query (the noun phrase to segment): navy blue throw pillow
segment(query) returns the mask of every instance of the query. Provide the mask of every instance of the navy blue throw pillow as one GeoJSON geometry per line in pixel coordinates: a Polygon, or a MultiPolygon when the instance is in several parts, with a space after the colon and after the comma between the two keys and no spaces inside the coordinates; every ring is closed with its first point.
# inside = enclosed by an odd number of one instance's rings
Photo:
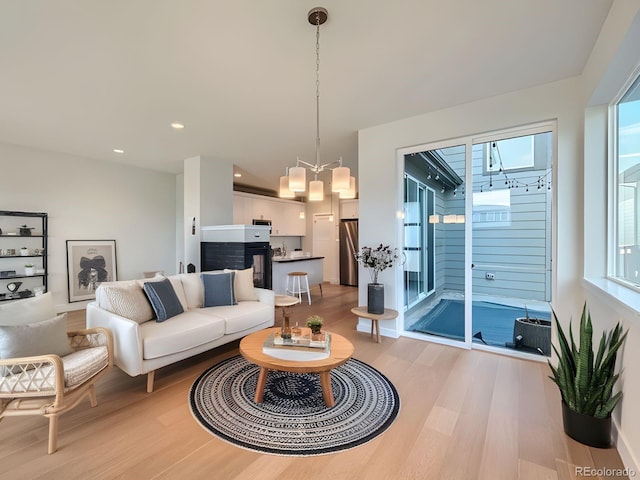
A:
{"type": "Polygon", "coordinates": [[[145,282],[143,286],[144,291],[156,315],[158,322],[162,322],[181,313],[184,311],[170,280],[166,278],[161,281],[145,282]]]}
{"type": "Polygon", "coordinates": [[[204,290],[204,307],[208,307],[228,305],[236,305],[237,303],[235,298],[234,283],[235,272],[226,272],[228,273],[206,274],[201,274],[204,290]]]}

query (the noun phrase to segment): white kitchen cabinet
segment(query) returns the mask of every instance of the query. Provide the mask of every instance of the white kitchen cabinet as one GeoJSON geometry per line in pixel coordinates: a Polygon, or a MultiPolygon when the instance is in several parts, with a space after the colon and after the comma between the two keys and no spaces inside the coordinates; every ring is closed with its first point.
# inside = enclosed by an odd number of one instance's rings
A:
{"type": "Polygon", "coordinates": [[[340,219],[354,219],[359,217],[359,200],[355,199],[356,200],[340,200],[340,219]]]}
{"type": "Polygon", "coordinates": [[[243,196],[233,194],[233,224],[242,225],[248,225],[252,224],[253,212],[253,199],[243,196]]]}
{"type": "Polygon", "coordinates": [[[300,217],[300,213],[304,212],[306,218],[306,204],[302,202],[280,199],[245,193],[241,192],[236,192],[233,196],[233,214],[234,224],[241,224],[248,225],[252,224],[253,219],[268,220],[272,222],[271,236],[306,236],[306,219],[300,217]]]}

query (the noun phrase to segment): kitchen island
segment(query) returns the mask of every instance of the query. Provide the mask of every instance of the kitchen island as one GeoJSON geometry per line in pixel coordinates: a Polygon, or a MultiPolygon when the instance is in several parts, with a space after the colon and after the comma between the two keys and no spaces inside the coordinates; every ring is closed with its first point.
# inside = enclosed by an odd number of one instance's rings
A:
{"type": "Polygon", "coordinates": [[[322,291],[321,285],[323,281],[323,261],[324,257],[320,256],[312,256],[310,257],[272,257],[272,288],[276,295],[286,295],[286,290],[287,276],[289,272],[300,271],[307,271],[310,289],[316,285],[320,285],[320,291],[322,291]]]}

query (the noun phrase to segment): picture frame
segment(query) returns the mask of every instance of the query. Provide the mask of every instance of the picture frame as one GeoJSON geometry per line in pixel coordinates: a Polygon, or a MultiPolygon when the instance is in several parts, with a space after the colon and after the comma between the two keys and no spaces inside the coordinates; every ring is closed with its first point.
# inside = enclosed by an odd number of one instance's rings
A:
{"type": "Polygon", "coordinates": [[[117,281],[116,240],[66,240],[67,256],[68,294],[70,303],[91,300],[95,299],[95,290],[103,282],[117,281]]]}

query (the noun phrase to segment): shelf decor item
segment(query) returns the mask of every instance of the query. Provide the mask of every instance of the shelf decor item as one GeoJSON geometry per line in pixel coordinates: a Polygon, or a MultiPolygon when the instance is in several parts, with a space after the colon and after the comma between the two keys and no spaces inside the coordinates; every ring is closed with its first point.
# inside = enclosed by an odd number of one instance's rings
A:
{"type": "Polygon", "coordinates": [[[31,236],[32,234],[32,230],[34,230],[34,227],[27,227],[27,225],[25,224],[20,227],[19,228],[19,235],[24,236],[31,236]]]}
{"type": "Polygon", "coordinates": [[[34,265],[32,264],[25,264],[25,275],[28,276],[33,276],[34,274],[34,265]]]}
{"type": "Polygon", "coordinates": [[[95,289],[103,282],[117,281],[116,268],[116,247],[115,240],[66,240],[69,302],[75,302],[95,299],[95,289]]]}
{"type": "Polygon", "coordinates": [[[603,332],[595,357],[592,343],[593,329],[590,315],[585,304],[581,315],[578,344],[576,345],[570,323],[568,340],[554,312],[553,316],[557,327],[559,348],[553,345],[553,349],[558,357],[558,364],[556,368],[548,360],[552,373],[551,378],[559,388],[562,398],[563,427],[566,434],[581,443],[598,448],[607,448],[611,446],[611,414],[622,396],[622,391],[612,393],[619,376],[615,371],[617,352],[624,342],[628,332],[623,333],[619,322],[610,333],[603,332]]]}
{"type": "Polygon", "coordinates": [[[398,252],[397,248],[391,249],[389,245],[381,244],[375,248],[363,246],[355,256],[357,261],[368,270],[372,282],[368,284],[368,293],[367,312],[375,314],[380,314],[384,313],[384,284],[378,283],[378,274],[390,267],[400,258],[398,252]]]}
{"type": "Polygon", "coordinates": [[[29,256],[30,253],[28,248],[26,247],[22,247],[20,250],[20,255],[23,256],[29,256]]]}

